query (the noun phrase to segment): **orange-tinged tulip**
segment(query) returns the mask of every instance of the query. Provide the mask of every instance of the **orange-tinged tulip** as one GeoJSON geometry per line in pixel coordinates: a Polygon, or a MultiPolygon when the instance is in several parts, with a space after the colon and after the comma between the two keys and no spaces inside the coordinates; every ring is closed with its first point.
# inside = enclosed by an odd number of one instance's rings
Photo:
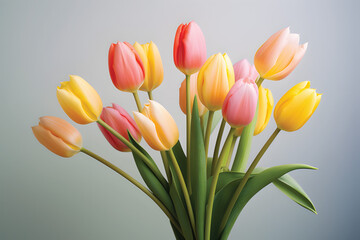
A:
{"type": "MultiPolygon", "coordinates": [[[[254,136],[260,134],[266,127],[270,119],[274,104],[274,102],[272,94],[270,90],[262,87],[261,85],[259,88],[259,103],[257,121],[255,126],[254,135],[254,136]]],[[[241,136],[243,127],[236,129],[235,134],[237,136],[241,136]]]]}
{"type": "MultiPolygon", "coordinates": [[[[189,112],[192,112],[194,98],[196,94],[198,107],[199,115],[200,117],[204,115],[208,110],[207,109],[201,102],[198,95],[197,86],[197,81],[198,73],[191,75],[190,80],[190,97],[191,111],[189,112]]],[[[182,83],[180,88],[179,89],[179,101],[180,107],[183,113],[186,114],[186,78],[182,83]]]]}
{"type": "Polygon", "coordinates": [[[149,100],[149,104],[145,104],[145,105],[141,113],[139,112],[133,112],[135,121],[142,135],[149,146],[156,150],[161,151],[168,150],[174,146],[177,142],[179,138],[179,134],[177,126],[174,120],[170,114],[162,105],[155,101],[149,100]]]}
{"type": "Polygon", "coordinates": [[[70,81],[65,82],[61,82],[61,86],[57,88],[57,97],[60,104],[66,114],[74,121],[80,124],[87,124],[96,121],[99,117],[101,113],[103,105],[100,97],[94,88],[82,78],[79,76],[74,75],[70,75],[70,81]]]}
{"type": "Polygon", "coordinates": [[[280,80],[284,78],[290,74],[301,60],[305,53],[307,48],[307,43],[299,45],[299,34],[291,34],[289,27],[279,31],[270,37],[257,51],[254,58],[254,63],[257,70],[262,78],[272,80],[280,80]]]}
{"type": "Polygon", "coordinates": [[[278,102],[275,107],[274,114],[274,118],[276,122],[279,129],[291,132],[300,129],[308,120],[312,115],[320,102],[321,98],[321,94],[316,93],[316,90],[310,88],[310,81],[305,81],[299,83],[293,87],[286,93],[283,96],[278,102]]]}
{"type": "Polygon", "coordinates": [[[45,116],[40,118],[39,124],[37,126],[33,126],[32,129],[33,133],[39,142],[52,152],[60,156],[65,157],[70,157],[79,152],[82,147],[82,137],[79,131],[66,121],[60,118],[55,117],[51,116],[45,116]]]}
{"type": "Polygon", "coordinates": [[[134,47],[136,51],[139,55],[142,61],[144,67],[145,73],[144,83],[141,86],[139,90],[144,91],[150,92],[156,88],[162,83],[163,79],[163,66],[160,54],[158,49],[156,45],[152,42],[140,45],[139,43],[135,42],[134,47]]]}
{"type": "Polygon", "coordinates": [[[216,111],[222,108],[223,103],[229,91],[234,84],[235,80],[233,66],[230,59],[226,53],[222,54],[218,53],[211,56],[205,63],[199,72],[197,86],[199,97],[202,103],[211,111],[216,111]]]}
{"type": "Polygon", "coordinates": [[[190,75],[199,71],[199,70],[206,60],[206,46],[205,39],[201,30],[199,26],[192,20],[189,24],[181,24],[178,28],[175,36],[174,47],[173,52],[174,62],[177,68],[186,75],[190,75]]]}

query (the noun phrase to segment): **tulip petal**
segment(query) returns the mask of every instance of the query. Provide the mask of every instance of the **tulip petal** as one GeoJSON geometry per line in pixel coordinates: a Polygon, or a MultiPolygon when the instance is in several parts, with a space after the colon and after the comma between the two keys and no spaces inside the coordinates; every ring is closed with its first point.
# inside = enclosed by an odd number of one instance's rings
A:
{"type": "Polygon", "coordinates": [[[157,133],[155,124],[148,118],[142,114],[138,112],[133,112],[135,121],[143,137],[150,147],[156,150],[161,151],[168,150],[161,142],[157,133]]]}

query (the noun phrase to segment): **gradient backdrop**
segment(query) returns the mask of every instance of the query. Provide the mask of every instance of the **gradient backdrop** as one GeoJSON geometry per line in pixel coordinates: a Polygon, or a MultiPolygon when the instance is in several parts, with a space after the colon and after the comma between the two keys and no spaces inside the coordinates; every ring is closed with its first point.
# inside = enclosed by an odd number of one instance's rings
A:
{"type": "MultiPolygon", "coordinates": [[[[52,115],[69,120],[57,102],[55,88],[71,74],[81,75],[97,90],[106,106],[114,102],[131,111],[136,109],[131,94],[118,91],[112,84],[108,74],[107,57],[109,45],[116,41],[141,42],[155,41],[161,53],[165,71],[164,83],[154,92],[155,98],[165,106],[175,118],[181,131],[180,140],[184,143],[185,118],[178,105],[178,89],[184,77],[174,66],[172,58],[173,39],[178,25],[194,19],[202,29],[207,42],[208,56],[218,52],[227,52],[233,63],[246,57],[252,62],[255,51],[272,33],[291,25],[291,31],[301,35],[301,42],[309,42],[308,50],[302,61],[290,76],[279,82],[265,81],[264,86],[272,90],[276,102],[287,89],[301,81],[310,80],[319,93],[324,93],[322,101],[314,115],[302,129],[294,133],[282,132],[262,159],[260,166],[270,166],[291,163],[305,163],[319,167],[318,171],[300,170],[292,174],[308,193],[318,210],[318,216],[305,210],[290,200],[273,186],[268,187],[255,196],[245,209],[233,229],[230,239],[329,240],[360,239],[359,174],[360,160],[357,153],[359,133],[359,46],[359,1],[265,1],[120,1],[0,1],[1,118],[0,133],[0,240],[39,240],[158,239],[173,239],[172,232],[166,217],[150,199],[118,175],[81,153],[70,159],[63,159],[51,153],[36,141],[29,127],[36,124],[39,116],[52,115]]],[[[114,151],[100,133],[96,124],[81,126],[73,123],[83,134],[85,146],[108,159],[139,179],[139,175],[129,153],[125,154],[114,151]]],[[[267,129],[253,141],[252,159],[276,126],[272,118],[267,129]]],[[[149,151],[160,164],[160,156],[153,151],[149,151]]],[[[146,101],[146,94],[141,94],[142,101],[146,101]]]]}

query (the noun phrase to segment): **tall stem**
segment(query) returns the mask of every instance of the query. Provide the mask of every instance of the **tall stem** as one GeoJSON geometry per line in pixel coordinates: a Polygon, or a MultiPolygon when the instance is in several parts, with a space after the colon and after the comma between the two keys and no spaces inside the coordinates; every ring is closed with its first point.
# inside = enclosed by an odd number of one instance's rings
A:
{"type": "Polygon", "coordinates": [[[223,133],[226,123],[226,122],[223,117],[220,127],[217,138],[215,147],[213,156],[212,167],[212,168],[211,172],[212,176],[215,170],[216,164],[218,157],[221,141],[223,133]]]}
{"type": "Polygon", "coordinates": [[[152,171],[156,176],[165,188],[165,189],[169,189],[168,183],[159,170],[152,162],[150,162],[148,158],[131,143],[124,137],[115,130],[110,126],[102,120],[100,118],[96,121],[107,130],[121,141],[128,147],[130,148],[132,152],[136,153],[152,171]]]}
{"type": "Polygon", "coordinates": [[[226,155],[227,155],[226,150],[228,146],[231,142],[233,139],[233,134],[235,130],[235,128],[231,128],[228,135],[223,147],[222,151],[220,155],[219,160],[217,163],[213,178],[211,182],[209,194],[208,201],[206,208],[206,215],[205,236],[205,240],[210,240],[211,222],[213,206],[215,194],[216,187],[221,168],[221,167],[226,155]]]}
{"type": "Polygon", "coordinates": [[[134,91],[136,92],[133,92],[133,94],[137,107],[139,112],[143,111],[142,110],[142,106],[139,98],[138,91],[134,91]]]}
{"type": "Polygon", "coordinates": [[[153,96],[152,91],[148,91],[147,94],[148,92],[148,96],[150,100],[153,100],[153,96]]]}
{"type": "Polygon", "coordinates": [[[186,75],[186,132],[187,142],[186,140],[187,146],[187,150],[186,148],[187,154],[187,178],[186,182],[190,192],[191,192],[191,179],[190,170],[191,166],[190,161],[190,151],[191,131],[191,108],[190,89],[190,75],[186,75]]]}
{"type": "Polygon", "coordinates": [[[175,169],[175,171],[179,180],[181,188],[183,192],[190,220],[191,225],[193,229],[194,233],[196,233],[195,222],[195,220],[194,215],[188,190],[185,183],[184,179],[177,161],[172,149],[169,150],[170,156],[170,158],[175,169]]]}
{"type": "Polygon", "coordinates": [[[101,163],[105,165],[113,170],[118,173],[130,182],[152,199],[168,217],[173,225],[175,226],[178,231],[182,232],[180,227],[178,223],[174,217],[163,204],[160,200],[153,195],[148,189],[128,174],[116,166],[109,162],[104,159],[103,158],[87,149],[83,148],[80,151],[99,161],[101,163]]]}
{"type": "Polygon", "coordinates": [[[235,145],[237,138],[237,136],[233,136],[233,138],[230,148],[228,155],[227,161],[225,166],[228,170],[229,168],[229,164],[230,166],[231,159],[235,145]]]}
{"type": "Polygon", "coordinates": [[[207,124],[205,135],[205,142],[204,140],[205,148],[206,165],[207,167],[207,163],[208,153],[209,143],[211,132],[212,123],[214,115],[214,111],[209,111],[208,119],[207,124]]]}
{"type": "Polygon", "coordinates": [[[280,129],[276,128],[272,135],[270,137],[259,152],[255,158],[247,171],[244,176],[236,190],[226,210],[220,226],[220,232],[222,232],[226,225],[228,219],[232,211],[232,210],[236,203],[241,193],[251,174],[262,157],[268,148],[276,137],[280,131],[280,129]]]}
{"type": "Polygon", "coordinates": [[[171,173],[169,167],[168,159],[165,151],[161,151],[161,153],[160,151],[163,162],[164,167],[168,180],[169,184],[171,184],[171,173]]]}

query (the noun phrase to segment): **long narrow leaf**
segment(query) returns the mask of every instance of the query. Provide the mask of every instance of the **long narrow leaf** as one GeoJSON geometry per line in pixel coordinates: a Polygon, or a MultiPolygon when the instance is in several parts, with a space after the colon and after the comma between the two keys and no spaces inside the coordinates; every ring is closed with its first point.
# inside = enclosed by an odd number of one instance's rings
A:
{"type": "MultiPolygon", "coordinates": [[[[186,163],[187,165],[187,159],[182,147],[180,143],[180,141],[178,141],[173,148],[173,151],[180,168],[183,175],[184,179],[187,179],[187,168],[186,163]]],[[[169,155],[168,158],[169,160],[169,155]]]]}

